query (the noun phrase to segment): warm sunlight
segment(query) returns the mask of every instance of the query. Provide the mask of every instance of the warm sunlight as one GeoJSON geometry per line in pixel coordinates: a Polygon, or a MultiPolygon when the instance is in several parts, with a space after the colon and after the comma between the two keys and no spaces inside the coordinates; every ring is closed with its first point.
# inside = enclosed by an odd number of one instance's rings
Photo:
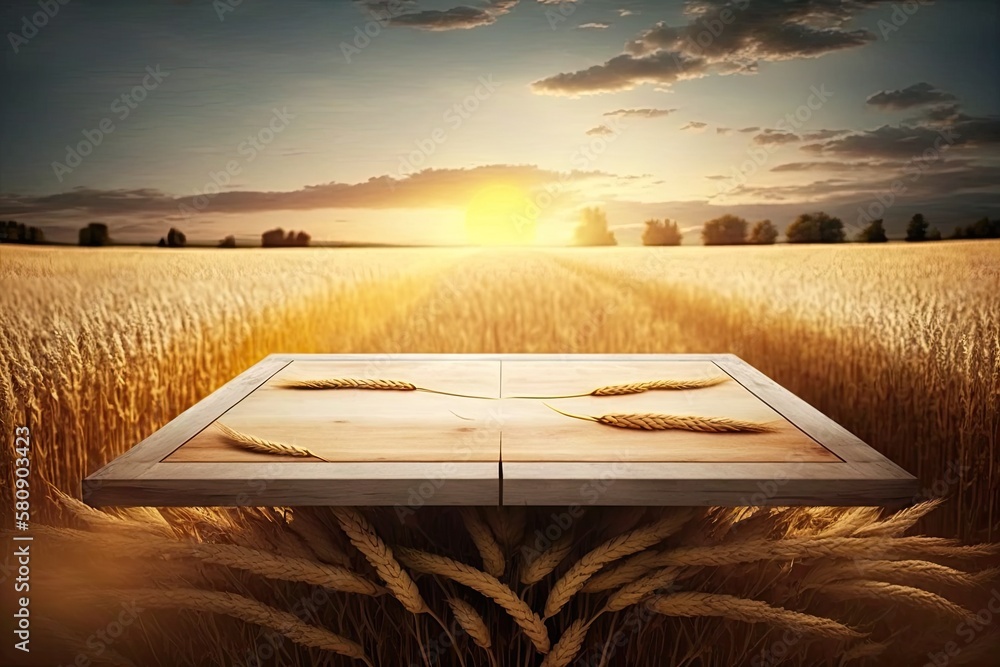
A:
{"type": "Polygon", "coordinates": [[[527,195],[521,189],[511,185],[498,184],[482,189],[473,198],[466,209],[466,231],[469,242],[479,245],[526,245],[534,242],[536,222],[533,212],[533,204],[527,195]]]}

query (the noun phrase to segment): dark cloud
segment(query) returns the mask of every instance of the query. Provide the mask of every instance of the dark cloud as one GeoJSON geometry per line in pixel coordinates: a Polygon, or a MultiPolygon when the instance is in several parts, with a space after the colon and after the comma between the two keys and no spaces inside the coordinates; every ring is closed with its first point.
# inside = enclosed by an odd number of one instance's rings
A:
{"type": "Polygon", "coordinates": [[[782,164],[774,167],[769,171],[776,172],[830,171],[853,171],[861,169],[887,169],[901,169],[905,163],[901,161],[806,161],[782,164]]]}
{"type": "Polygon", "coordinates": [[[803,140],[810,141],[820,141],[850,133],[850,130],[840,129],[836,130],[826,129],[822,129],[817,131],[807,132],[802,135],[803,140]]]}
{"type": "Polygon", "coordinates": [[[760,131],[760,127],[756,126],[752,126],[750,127],[746,127],[738,130],[738,132],[743,133],[751,133],[758,132],[760,131]]]}
{"type": "Polygon", "coordinates": [[[701,130],[707,127],[708,123],[697,121],[690,121],[679,129],[684,130],[701,130]]]}
{"type": "Polygon", "coordinates": [[[626,44],[624,53],[584,70],[561,73],[535,82],[531,85],[537,93],[575,96],[632,89],[643,84],[653,84],[666,87],[678,81],[716,74],[755,73],[760,63],[818,57],[835,51],[862,46],[875,40],[876,36],[868,30],[848,27],[850,23],[860,12],[889,0],[743,0],[699,0],[686,4],[687,24],[676,26],[661,22],[642,32],[626,44]]]}
{"type": "Polygon", "coordinates": [[[396,14],[390,21],[390,25],[403,26],[431,31],[445,31],[476,28],[494,23],[498,17],[508,13],[517,5],[519,0],[495,0],[484,7],[474,7],[466,5],[458,6],[443,10],[425,10],[409,13],[396,14]]]}
{"type": "Polygon", "coordinates": [[[603,116],[634,117],[641,117],[650,118],[666,116],[677,111],[677,109],[645,108],[637,108],[635,109],[620,109],[604,113],[603,116]]]}
{"type": "Polygon", "coordinates": [[[721,127],[721,126],[716,128],[716,133],[719,135],[728,135],[732,130],[731,128],[725,127],[721,127]]]}
{"type": "Polygon", "coordinates": [[[605,125],[600,125],[590,129],[585,133],[590,136],[603,136],[607,135],[614,134],[614,130],[605,125]]]}
{"type": "Polygon", "coordinates": [[[946,124],[886,125],[873,130],[852,133],[824,142],[806,145],[801,148],[810,153],[867,158],[880,157],[907,157],[918,156],[931,149],[946,150],[954,148],[973,148],[1000,144],[1000,117],[974,117],[955,112],[946,124]]]}
{"type": "Polygon", "coordinates": [[[800,137],[794,133],[770,129],[766,129],[760,134],[753,137],[754,143],[760,145],[782,145],[790,143],[794,143],[800,141],[800,137]]]}
{"type": "Polygon", "coordinates": [[[128,189],[108,190],[77,188],[58,194],[39,196],[10,194],[0,195],[0,215],[10,216],[71,213],[82,216],[146,215],[178,215],[182,205],[196,211],[205,211],[214,214],[241,214],[283,210],[300,211],[334,208],[365,208],[369,209],[463,207],[478,190],[498,182],[505,182],[528,191],[555,182],[564,183],[611,176],[603,172],[591,171],[556,172],[529,165],[504,165],[500,164],[464,169],[427,169],[403,178],[379,176],[360,183],[330,183],[282,192],[248,191],[227,191],[201,198],[194,196],[177,196],[154,189],[128,189]]]}
{"type": "Polygon", "coordinates": [[[921,82],[902,89],[880,91],[868,97],[865,103],[869,105],[888,110],[899,110],[957,100],[954,95],[939,90],[929,83],[921,82]]]}

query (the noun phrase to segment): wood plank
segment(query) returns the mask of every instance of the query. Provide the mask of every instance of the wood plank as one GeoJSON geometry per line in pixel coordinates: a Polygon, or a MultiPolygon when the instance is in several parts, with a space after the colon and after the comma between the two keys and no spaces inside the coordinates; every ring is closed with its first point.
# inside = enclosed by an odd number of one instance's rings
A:
{"type": "MultiPolygon", "coordinates": [[[[680,391],[655,391],[625,396],[595,396],[549,400],[504,400],[502,407],[504,462],[548,461],[553,462],[596,461],[659,461],[774,462],[797,461],[836,462],[841,460],[735,381],[730,380],[716,386],[680,391]],[[767,423],[775,430],[769,433],[704,433],[676,430],[651,432],[620,429],[567,417],[547,407],[547,403],[569,413],[596,416],[614,413],[661,413],[675,415],[716,416],[767,423]]],[[[502,396],[557,396],[586,392],[607,385],[671,379],[699,379],[727,377],[715,364],[709,361],[615,361],[503,361],[502,396]]]]}
{"type": "MultiPolygon", "coordinates": [[[[499,399],[500,362],[451,359],[437,360],[302,360],[289,362],[280,372],[217,420],[231,428],[261,438],[305,448],[330,462],[442,461],[500,461],[500,423],[497,402],[414,391],[374,390],[294,390],[280,387],[284,381],[338,378],[402,380],[424,388],[499,399]]],[[[219,461],[245,462],[274,460],[275,456],[247,451],[228,442],[217,428],[207,428],[163,460],[168,463],[219,461]]],[[[297,464],[311,463],[318,459],[291,457],[287,462],[297,464]]]]}

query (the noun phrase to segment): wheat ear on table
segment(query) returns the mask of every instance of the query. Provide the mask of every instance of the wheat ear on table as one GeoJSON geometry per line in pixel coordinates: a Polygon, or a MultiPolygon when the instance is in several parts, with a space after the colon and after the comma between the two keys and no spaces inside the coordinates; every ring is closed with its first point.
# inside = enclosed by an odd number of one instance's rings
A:
{"type": "Polygon", "coordinates": [[[719,417],[687,416],[649,413],[645,414],[611,414],[599,416],[578,415],[560,410],[550,405],[544,404],[549,408],[567,417],[594,422],[613,427],[637,430],[681,430],[714,433],[760,433],[774,431],[773,427],[765,423],[719,417]]]}
{"type": "Polygon", "coordinates": [[[323,457],[306,448],[273,441],[262,438],[236,430],[220,422],[216,422],[215,426],[229,442],[241,448],[257,453],[285,456],[304,457],[311,457],[326,461],[323,457]]]}
{"type": "Polygon", "coordinates": [[[686,390],[710,387],[726,382],[729,377],[716,377],[673,380],[675,379],[658,380],[601,386],[587,393],[552,396],[516,396],[510,398],[529,399],[556,399],[592,396],[613,396],[637,394],[652,391],[686,390]]]}
{"type": "Polygon", "coordinates": [[[429,393],[466,398],[489,400],[498,400],[498,397],[492,397],[450,392],[422,387],[406,381],[377,379],[341,378],[321,378],[317,379],[285,380],[275,383],[278,388],[287,389],[310,390],[359,390],[412,391],[429,393]]]}

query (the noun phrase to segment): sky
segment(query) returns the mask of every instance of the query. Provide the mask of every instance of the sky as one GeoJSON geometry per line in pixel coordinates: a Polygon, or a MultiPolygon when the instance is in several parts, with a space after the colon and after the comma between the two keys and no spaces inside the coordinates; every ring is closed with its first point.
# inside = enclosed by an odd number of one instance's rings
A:
{"type": "Polygon", "coordinates": [[[72,240],[86,222],[105,221],[117,241],[153,242],[175,225],[192,241],[211,242],[230,234],[248,242],[270,227],[307,230],[315,240],[368,243],[567,243],[584,207],[602,206],[620,243],[635,243],[647,218],[676,220],[693,243],[702,222],[729,212],[784,228],[797,214],[820,209],[842,217],[849,232],[882,217],[891,236],[901,234],[909,217],[920,211],[944,233],[1000,209],[1000,5],[989,0],[794,0],[702,0],[647,2],[507,0],[431,1],[397,0],[181,0],[139,3],[110,0],[69,0],[66,4],[14,1],[3,8],[5,102],[0,123],[0,217],[40,226],[51,239],[72,240]]]}

